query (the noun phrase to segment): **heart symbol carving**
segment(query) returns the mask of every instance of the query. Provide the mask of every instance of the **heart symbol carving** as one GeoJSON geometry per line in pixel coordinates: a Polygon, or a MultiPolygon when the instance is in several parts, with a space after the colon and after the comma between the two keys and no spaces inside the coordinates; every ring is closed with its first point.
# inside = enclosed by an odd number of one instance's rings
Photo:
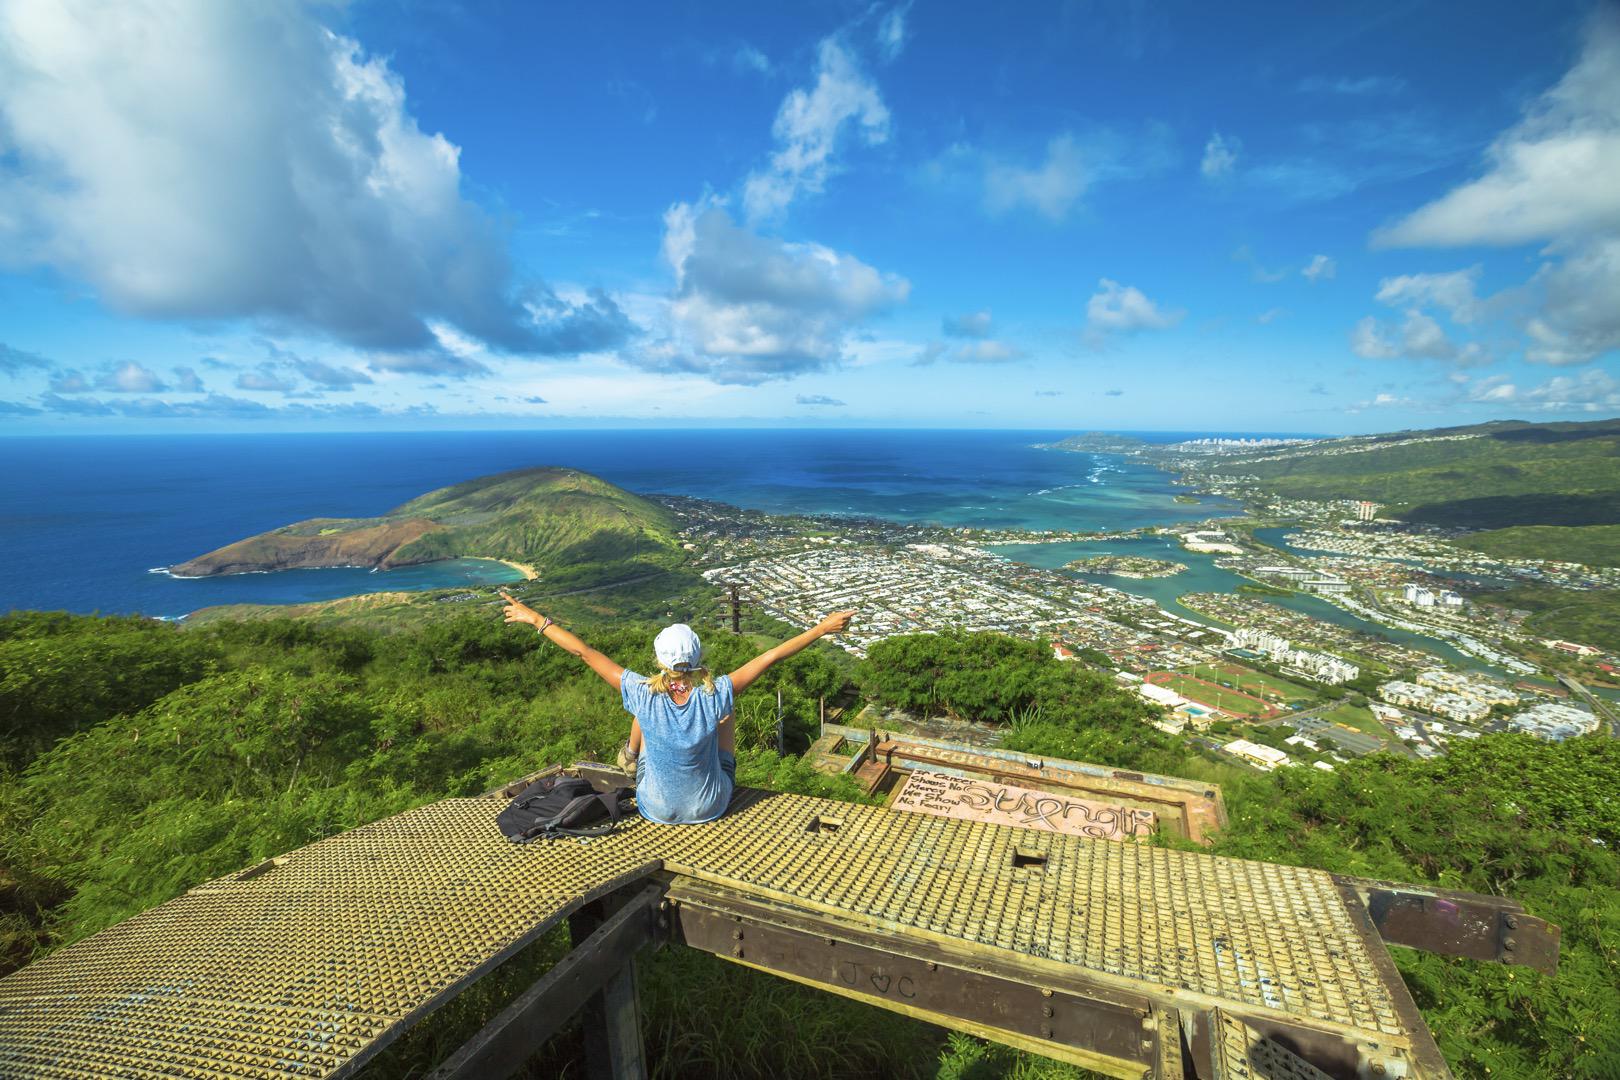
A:
{"type": "Polygon", "coordinates": [[[870,979],[873,985],[882,993],[886,994],[888,991],[892,982],[892,977],[879,971],[871,974],[870,979]]]}

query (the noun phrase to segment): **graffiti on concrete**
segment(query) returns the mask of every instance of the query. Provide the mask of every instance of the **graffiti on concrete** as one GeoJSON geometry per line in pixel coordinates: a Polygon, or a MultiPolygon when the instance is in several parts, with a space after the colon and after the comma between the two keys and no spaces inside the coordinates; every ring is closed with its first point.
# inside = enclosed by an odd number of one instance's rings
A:
{"type": "Polygon", "coordinates": [[[1157,823],[1155,813],[1150,810],[1075,798],[1016,786],[927,771],[913,771],[893,803],[894,809],[1105,839],[1128,839],[1152,834],[1157,823]]]}

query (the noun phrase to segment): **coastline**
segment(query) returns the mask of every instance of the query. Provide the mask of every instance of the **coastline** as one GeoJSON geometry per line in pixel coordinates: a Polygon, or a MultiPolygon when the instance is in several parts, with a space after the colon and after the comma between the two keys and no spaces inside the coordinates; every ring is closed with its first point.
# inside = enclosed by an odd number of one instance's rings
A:
{"type": "Polygon", "coordinates": [[[524,580],[529,581],[537,580],[540,576],[532,565],[506,559],[492,559],[491,561],[500,562],[518,571],[524,576],[524,580]]]}

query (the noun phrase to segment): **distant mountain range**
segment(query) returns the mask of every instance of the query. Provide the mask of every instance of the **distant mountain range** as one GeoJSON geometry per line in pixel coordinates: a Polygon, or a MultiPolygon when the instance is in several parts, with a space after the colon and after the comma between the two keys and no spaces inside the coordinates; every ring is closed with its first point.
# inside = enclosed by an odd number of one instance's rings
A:
{"type": "Polygon", "coordinates": [[[1537,525],[1580,526],[1620,524],[1620,418],[1586,423],[1532,423],[1513,421],[1329,440],[1293,447],[1227,456],[1212,466],[1218,473],[1256,475],[1264,487],[1286,497],[1364,499],[1384,504],[1390,513],[1409,521],[1479,528],[1537,525]]]}
{"type": "Polygon", "coordinates": [[[313,567],[366,566],[382,569],[461,557],[493,558],[521,564],[553,582],[583,583],[607,576],[626,577],[643,567],[649,571],[675,566],[683,559],[674,518],[662,507],[589,474],[567,468],[537,467],[488,476],[429,492],[377,518],[311,518],[242,540],[169,568],[177,576],[204,576],[313,567]]]}
{"type": "MultiPolygon", "coordinates": [[[[1420,523],[1479,530],[1459,541],[1466,547],[1496,556],[1563,560],[1595,565],[1620,565],[1620,418],[1585,422],[1495,421],[1476,425],[1354,436],[1207,455],[1195,471],[1216,478],[1254,478],[1255,487],[1285,497],[1315,500],[1352,499],[1379,503],[1380,515],[1420,523]]],[[[1178,449],[1118,434],[1088,433],[1050,444],[1054,449],[1129,454],[1169,467],[1186,466],[1186,455],[1178,449]]]]}
{"type": "Polygon", "coordinates": [[[1485,530],[1465,539],[1467,547],[1494,555],[1572,560],[1598,565],[1620,565],[1620,418],[1589,422],[1536,423],[1512,421],[1326,440],[1300,446],[1226,456],[1210,463],[1215,474],[1256,476],[1260,486],[1284,497],[1367,500],[1382,504],[1381,514],[1413,522],[1485,530]]]}

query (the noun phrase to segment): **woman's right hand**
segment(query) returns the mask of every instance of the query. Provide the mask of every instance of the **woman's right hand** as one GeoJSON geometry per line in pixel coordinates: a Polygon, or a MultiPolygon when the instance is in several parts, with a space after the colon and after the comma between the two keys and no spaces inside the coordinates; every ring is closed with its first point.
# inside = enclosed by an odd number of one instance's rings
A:
{"type": "Polygon", "coordinates": [[[499,590],[499,594],[508,602],[504,610],[505,620],[508,624],[517,623],[526,623],[537,626],[542,622],[542,618],[538,612],[512,597],[504,590],[499,590]]]}
{"type": "Polygon", "coordinates": [[[831,613],[823,618],[818,627],[822,634],[835,634],[844,632],[848,627],[855,612],[851,610],[831,613]]]}

